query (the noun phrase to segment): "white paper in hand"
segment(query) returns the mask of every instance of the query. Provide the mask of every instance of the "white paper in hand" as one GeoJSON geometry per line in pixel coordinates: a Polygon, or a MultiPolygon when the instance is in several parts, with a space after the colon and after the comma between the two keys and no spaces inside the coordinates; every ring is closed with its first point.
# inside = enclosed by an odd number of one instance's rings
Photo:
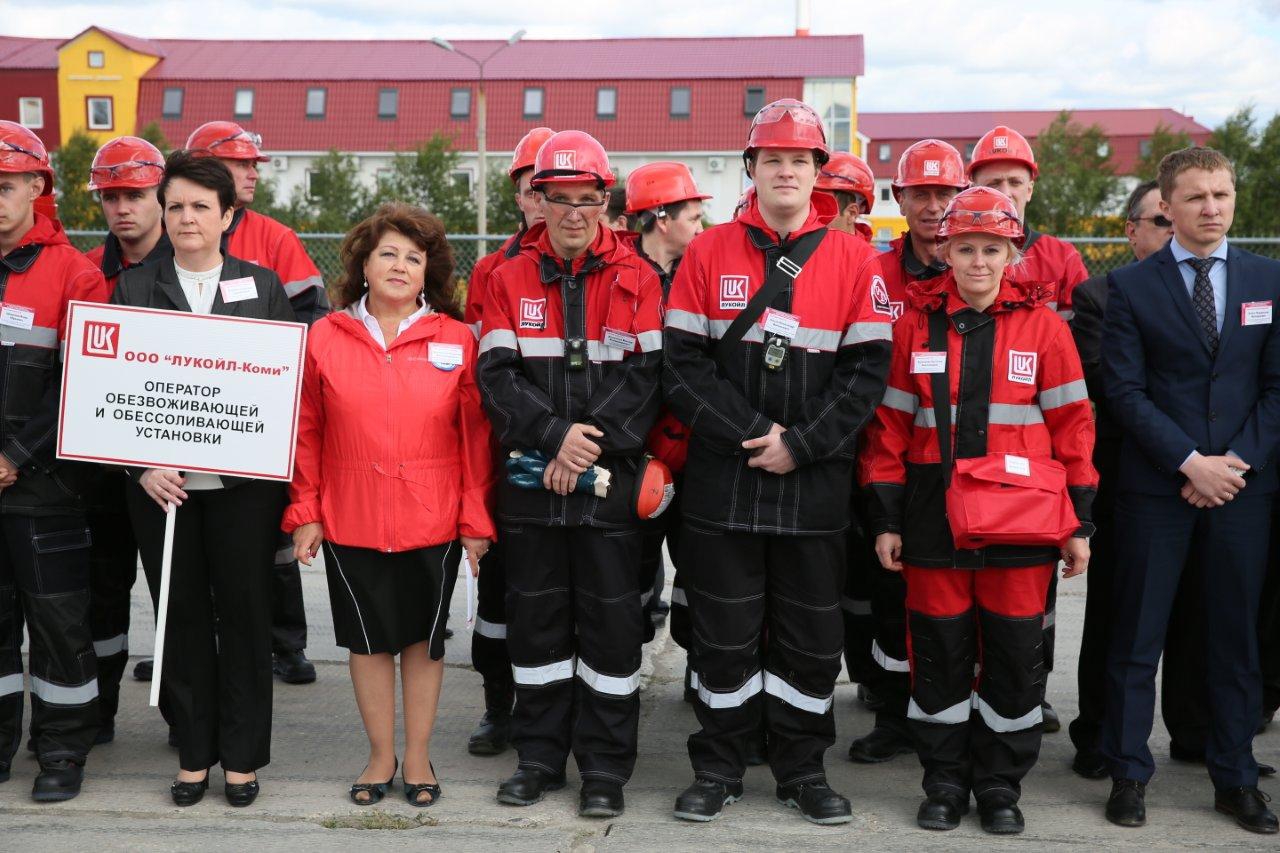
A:
{"type": "Polygon", "coordinates": [[[473,629],[476,615],[476,576],[473,571],[473,567],[478,567],[478,560],[464,547],[464,564],[462,571],[465,577],[466,615],[465,625],[467,629],[473,629]]]}

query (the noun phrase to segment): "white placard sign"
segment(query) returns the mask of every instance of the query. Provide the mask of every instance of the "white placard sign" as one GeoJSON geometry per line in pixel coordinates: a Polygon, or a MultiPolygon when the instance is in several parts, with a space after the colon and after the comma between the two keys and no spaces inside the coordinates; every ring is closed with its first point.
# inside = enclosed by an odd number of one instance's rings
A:
{"type": "Polygon", "coordinates": [[[292,476],[307,327],[303,324],[71,301],[67,323],[57,454],[59,458],[122,465],[214,473],[288,481],[292,476]]]}

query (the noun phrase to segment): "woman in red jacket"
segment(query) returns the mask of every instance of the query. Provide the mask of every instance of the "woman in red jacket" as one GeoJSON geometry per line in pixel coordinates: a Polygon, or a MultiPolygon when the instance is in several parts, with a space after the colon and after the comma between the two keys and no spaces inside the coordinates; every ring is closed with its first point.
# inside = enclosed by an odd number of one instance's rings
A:
{"type": "Polygon", "coordinates": [[[344,268],[336,299],[345,308],[318,321],[309,333],[294,479],[282,528],[293,533],[296,557],[307,566],[323,545],[337,643],[350,650],[350,672],[371,748],[369,763],[350,791],[351,800],[364,806],[381,800],[395,780],[395,655],[401,656],[406,744],[403,778],[406,799],[414,806],[431,806],[442,794],[428,752],[443,675],[444,631],[462,548],[478,561],[495,535],[486,500],[492,477],[490,434],[474,381],[476,343],[453,298],[453,258],[440,220],[421,209],[403,204],[385,204],[348,234],[340,251],[344,268]]]}
{"type": "Polygon", "coordinates": [[[939,232],[941,255],[951,267],[947,275],[908,286],[910,308],[895,326],[893,359],[885,398],[868,430],[868,451],[859,462],[859,480],[866,487],[877,554],[886,569],[904,572],[907,588],[908,639],[912,681],[908,715],[924,770],[925,800],[918,813],[919,826],[929,829],[955,829],[975,794],[983,829],[995,833],[1021,833],[1020,782],[1038,758],[1041,733],[1040,686],[1044,678],[1041,636],[1046,592],[1059,557],[1065,560],[1064,578],[1084,573],[1089,559],[1089,510],[1098,477],[1090,462],[1095,431],[1081,367],[1067,324],[1042,303],[1043,288],[1009,279],[1024,231],[1012,202],[996,190],[975,187],[958,194],[947,207],[939,232]],[[995,544],[973,549],[957,548],[947,510],[947,489],[937,424],[943,418],[954,424],[950,457],[967,464],[980,457],[997,460],[1011,484],[1060,462],[1074,511],[1060,545],[995,544]],[[948,390],[950,409],[934,406],[934,385],[948,390]]]}

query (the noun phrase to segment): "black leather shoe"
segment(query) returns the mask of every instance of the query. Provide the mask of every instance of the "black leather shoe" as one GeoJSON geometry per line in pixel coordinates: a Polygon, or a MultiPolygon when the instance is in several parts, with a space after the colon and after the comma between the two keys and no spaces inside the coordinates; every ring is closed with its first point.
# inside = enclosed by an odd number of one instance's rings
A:
{"type": "Polygon", "coordinates": [[[115,733],[114,721],[101,723],[94,740],[94,745],[101,745],[113,742],[115,733]]]}
{"type": "Polygon", "coordinates": [[[273,653],[273,673],[283,682],[289,684],[308,684],[314,682],[317,676],[314,664],[307,659],[302,650],[273,653]]]}
{"type": "Polygon", "coordinates": [[[151,658],[145,658],[138,661],[133,670],[133,679],[141,681],[148,682],[152,680],[153,674],[154,660],[151,658]]]}
{"type": "Polygon", "coordinates": [[[1058,733],[1061,729],[1061,724],[1058,713],[1056,711],[1047,700],[1043,700],[1041,705],[1042,717],[1041,731],[1044,733],[1058,733]]]}
{"type": "Polygon", "coordinates": [[[175,780],[171,785],[170,791],[172,800],[176,806],[184,807],[194,805],[201,801],[208,787],[208,776],[198,782],[185,782],[175,780]]]}
{"type": "Polygon", "coordinates": [[[1195,747],[1184,745],[1180,742],[1171,740],[1169,752],[1171,759],[1179,762],[1201,764],[1205,763],[1205,752],[1203,746],[1197,748],[1195,747]]]}
{"type": "Polygon", "coordinates": [[[469,737],[467,749],[471,755],[490,756],[501,754],[509,747],[511,711],[514,698],[514,685],[493,685],[486,683],[484,687],[486,711],[476,728],[469,737]]]}
{"type": "Polygon", "coordinates": [[[1220,789],[1215,792],[1215,810],[1234,817],[1237,824],[1248,831],[1264,834],[1276,834],[1280,829],[1276,815],[1265,805],[1272,799],[1254,786],[1220,789]]]}
{"type": "Polygon", "coordinates": [[[1114,824],[1125,827],[1140,827],[1146,824],[1145,801],[1145,783],[1129,779],[1118,779],[1113,782],[1113,787],[1106,805],[1106,818],[1114,824]]]}
{"type": "Polygon", "coordinates": [[[9,781],[11,774],[11,769],[9,765],[5,764],[0,764],[0,784],[9,781]]]}
{"type": "Polygon", "coordinates": [[[675,818],[698,822],[709,822],[719,817],[725,805],[731,804],[741,798],[743,790],[741,782],[730,785],[718,781],[706,779],[695,779],[692,785],[677,797],[673,813],[675,818]]]}
{"type": "Polygon", "coordinates": [[[579,799],[579,816],[584,817],[617,817],[623,813],[625,807],[622,785],[612,781],[589,778],[582,781],[579,799]]]}
{"type": "Polygon", "coordinates": [[[745,762],[747,766],[761,766],[768,763],[768,742],[767,731],[762,728],[758,733],[748,739],[745,748],[745,762]]]}
{"type": "Polygon", "coordinates": [[[869,710],[874,712],[882,710],[885,706],[885,701],[874,693],[870,688],[863,684],[859,684],[856,693],[857,699],[869,710]]]}
{"type": "Polygon", "coordinates": [[[978,811],[982,829],[988,833],[1004,835],[1022,833],[1025,828],[1024,818],[1016,802],[1006,797],[993,797],[978,801],[978,811]]]}
{"type": "Polygon", "coordinates": [[[908,736],[892,728],[885,726],[875,726],[868,734],[853,741],[848,751],[849,759],[857,763],[871,764],[887,762],[897,756],[915,752],[913,744],[908,736]]]}
{"type": "Polygon", "coordinates": [[[35,779],[32,792],[32,799],[38,802],[52,802],[70,800],[80,793],[83,776],[83,766],[69,760],[42,762],[40,772],[35,779]]]}
{"type": "Polygon", "coordinates": [[[235,783],[225,782],[224,787],[224,794],[229,805],[235,807],[245,807],[251,805],[256,799],[260,791],[259,783],[256,779],[245,783],[235,783]]]}
{"type": "Polygon", "coordinates": [[[546,793],[562,789],[566,784],[563,776],[553,777],[533,768],[518,768],[513,775],[500,784],[497,794],[498,802],[510,805],[525,806],[532,805],[542,800],[546,793]]]}
{"type": "Polygon", "coordinates": [[[1072,761],[1071,768],[1077,775],[1087,779],[1096,780],[1106,778],[1109,772],[1109,766],[1106,760],[1099,751],[1091,749],[1078,751],[1072,761]]]}
{"type": "Polygon", "coordinates": [[[959,828],[962,816],[968,813],[969,805],[967,796],[963,802],[955,794],[931,794],[920,805],[917,816],[917,824],[923,829],[944,831],[959,828]]]}
{"type": "Polygon", "coordinates": [[[849,800],[832,790],[824,780],[787,786],[777,786],[776,797],[781,804],[797,809],[806,820],[819,825],[830,825],[847,823],[852,820],[852,812],[849,800]]]}

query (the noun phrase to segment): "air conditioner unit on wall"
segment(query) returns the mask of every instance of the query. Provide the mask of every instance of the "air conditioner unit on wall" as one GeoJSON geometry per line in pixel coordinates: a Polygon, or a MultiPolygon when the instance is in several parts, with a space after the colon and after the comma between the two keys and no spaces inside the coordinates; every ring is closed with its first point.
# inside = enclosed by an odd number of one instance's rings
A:
{"type": "Polygon", "coordinates": [[[271,166],[274,171],[284,171],[288,169],[288,156],[278,155],[271,158],[271,166]]]}
{"type": "Polygon", "coordinates": [[[722,157],[709,157],[707,160],[707,168],[710,173],[719,173],[723,171],[725,167],[725,159],[722,157]]]}

